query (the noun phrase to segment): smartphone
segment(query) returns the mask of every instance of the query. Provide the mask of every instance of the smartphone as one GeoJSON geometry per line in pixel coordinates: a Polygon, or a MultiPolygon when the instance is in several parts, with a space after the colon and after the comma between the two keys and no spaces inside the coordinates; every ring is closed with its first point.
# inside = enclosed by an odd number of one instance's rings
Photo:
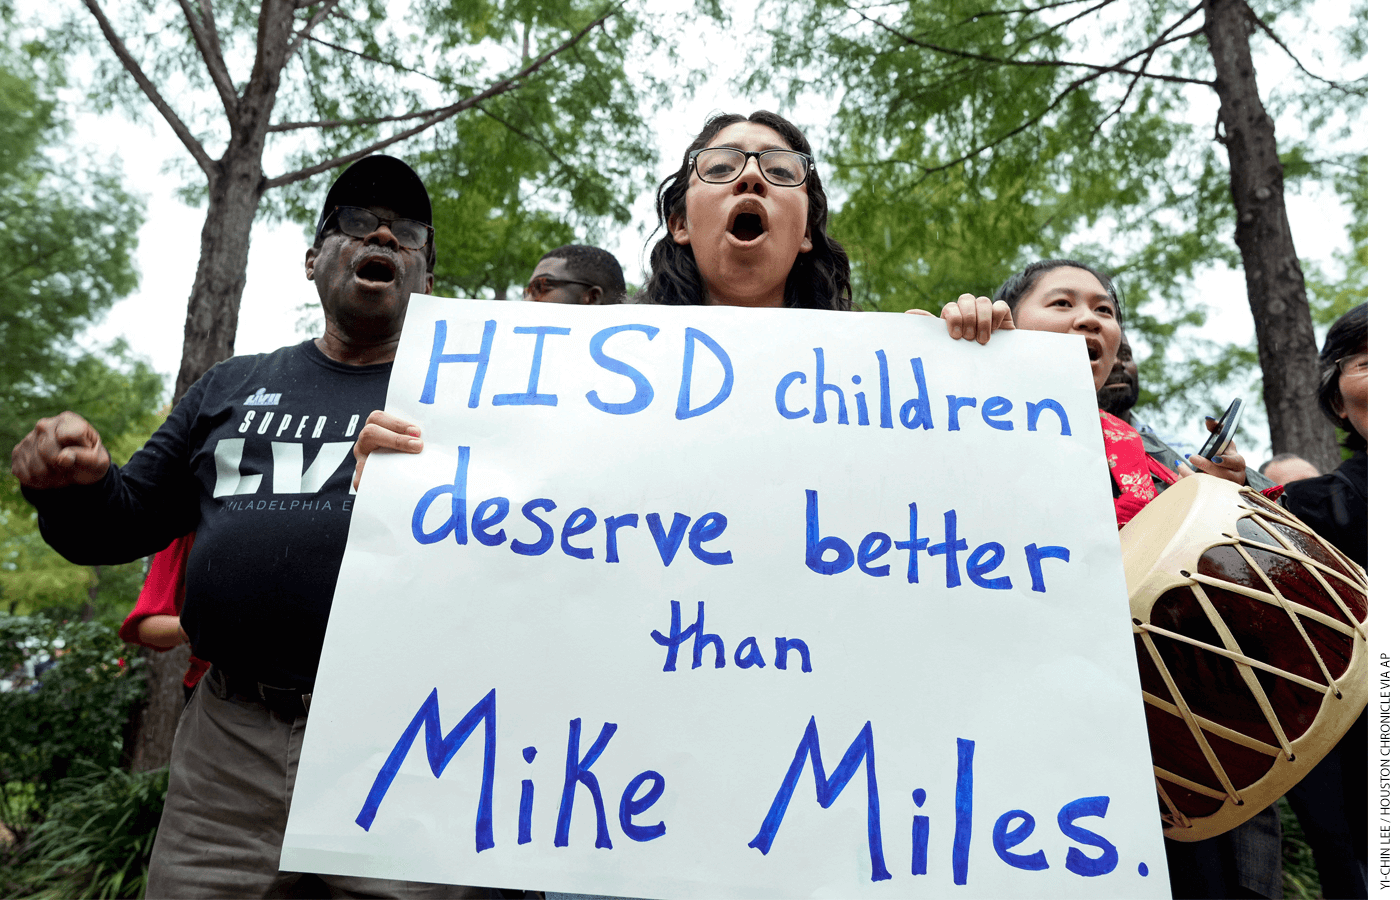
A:
{"type": "Polygon", "coordinates": [[[1219,428],[1211,434],[1199,451],[1199,455],[1209,460],[1221,453],[1233,439],[1238,427],[1241,416],[1242,406],[1242,398],[1235,398],[1224,413],[1216,417],[1219,422],[1219,428]]]}

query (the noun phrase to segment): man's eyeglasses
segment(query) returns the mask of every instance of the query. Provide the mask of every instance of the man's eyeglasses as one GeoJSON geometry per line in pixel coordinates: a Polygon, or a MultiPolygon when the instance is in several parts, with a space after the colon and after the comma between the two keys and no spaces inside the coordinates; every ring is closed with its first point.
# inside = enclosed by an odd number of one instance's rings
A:
{"type": "Polygon", "coordinates": [[[322,233],[333,221],[338,231],[349,237],[363,239],[378,230],[382,225],[387,224],[394,237],[404,249],[421,249],[431,240],[434,230],[431,226],[409,218],[383,218],[367,209],[351,206],[336,206],[322,225],[322,233]]]}
{"type": "Polygon", "coordinates": [[[595,287],[592,283],[557,278],[549,275],[540,275],[531,280],[527,285],[524,292],[527,299],[543,296],[553,290],[556,286],[564,284],[572,284],[587,287],[595,287]]]}
{"type": "Polygon", "coordinates": [[[746,166],[749,157],[757,158],[759,170],[765,180],[774,186],[793,187],[803,185],[814,165],[812,157],[801,152],[781,149],[771,149],[763,151],[747,151],[725,147],[712,147],[692,151],[689,158],[700,181],[713,184],[726,184],[735,181],[746,166]]]}
{"type": "Polygon", "coordinates": [[[1363,352],[1344,357],[1338,361],[1338,367],[1341,377],[1367,376],[1368,370],[1368,352],[1363,352]]]}

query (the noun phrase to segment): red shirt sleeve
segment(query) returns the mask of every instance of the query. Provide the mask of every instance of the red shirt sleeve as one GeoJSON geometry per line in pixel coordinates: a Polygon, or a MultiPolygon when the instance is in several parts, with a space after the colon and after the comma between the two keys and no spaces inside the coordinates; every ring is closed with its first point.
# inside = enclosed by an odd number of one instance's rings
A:
{"type": "Polygon", "coordinates": [[[134,608],[119,629],[119,635],[125,642],[138,644],[137,627],[142,620],[153,615],[179,615],[184,600],[186,560],[195,536],[192,532],[173,542],[154,556],[147,576],[134,608]]]}

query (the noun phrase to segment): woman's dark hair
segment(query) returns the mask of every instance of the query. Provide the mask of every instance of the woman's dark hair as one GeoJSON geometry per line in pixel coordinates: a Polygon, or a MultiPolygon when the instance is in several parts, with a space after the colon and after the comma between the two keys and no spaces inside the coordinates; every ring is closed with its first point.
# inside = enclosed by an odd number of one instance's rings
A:
{"type": "Polygon", "coordinates": [[[1319,404],[1325,416],[1334,424],[1348,432],[1344,445],[1355,452],[1365,451],[1368,443],[1357,431],[1352,421],[1341,417],[1342,400],[1340,390],[1341,360],[1358,352],[1368,342],[1368,303],[1363,303],[1342,316],[1331,326],[1319,355],[1320,381],[1317,394],[1319,404]]]}
{"type": "Polygon", "coordinates": [[[1116,289],[1110,277],[1092,266],[1079,261],[1068,259],[1051,259],[1034,262],[1018,273],[1011,276],[999,287],[993,297],[993,301],[1006,301],[1013,314],[1021,300],[1032,290],[1044,274],[1052,270],[1064,267],[1071,267],[1081,269],[1094,275],[1108,293],[1113,302],[1115,316],[1121,323],[1122,319],[1121,302],[1116,289]]]}
{"type": "MultiPolygon", "coordinates": [[[[685,152],[680,168],[661,182],[656,195],[656,208],[660,221],[658,229],[665,232],[651,252],[651,272],[640,293],[643,302],[670,305],[697,305],[705,303],[704,285],[691,246],[678,244],[670,233],[669,224],[674,218],[686,216],[686,196],[689,184],[690,152],[705,147],[724,127],[747,121],[773,128],[792,149],[811,155],[810,145],[798,127],[773,112],[757,111],[751,115],[719,114],[711,117],[685,152]]],[[[806,182],[809,208],[807,222],[813,249],[798,255],[787,278],[784,293],[784,307],[849,310],[851,306],[850,260],[841,245],[827,235],[828,203],[815,165],[806,182]]]]}

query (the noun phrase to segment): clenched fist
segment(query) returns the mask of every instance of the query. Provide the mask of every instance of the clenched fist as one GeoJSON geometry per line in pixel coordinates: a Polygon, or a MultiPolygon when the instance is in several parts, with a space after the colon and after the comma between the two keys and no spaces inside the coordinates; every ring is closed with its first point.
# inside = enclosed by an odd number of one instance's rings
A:
{"type": "Polygon", "coordinates": [[[12,451],[12,472],[23,486],[36,489],[47,489],[94,483],[102,479],[110,465],[110,457],[97,431],[84,419],[68,410],[55,417],[41,419],[34,428],[12,451]]]}

